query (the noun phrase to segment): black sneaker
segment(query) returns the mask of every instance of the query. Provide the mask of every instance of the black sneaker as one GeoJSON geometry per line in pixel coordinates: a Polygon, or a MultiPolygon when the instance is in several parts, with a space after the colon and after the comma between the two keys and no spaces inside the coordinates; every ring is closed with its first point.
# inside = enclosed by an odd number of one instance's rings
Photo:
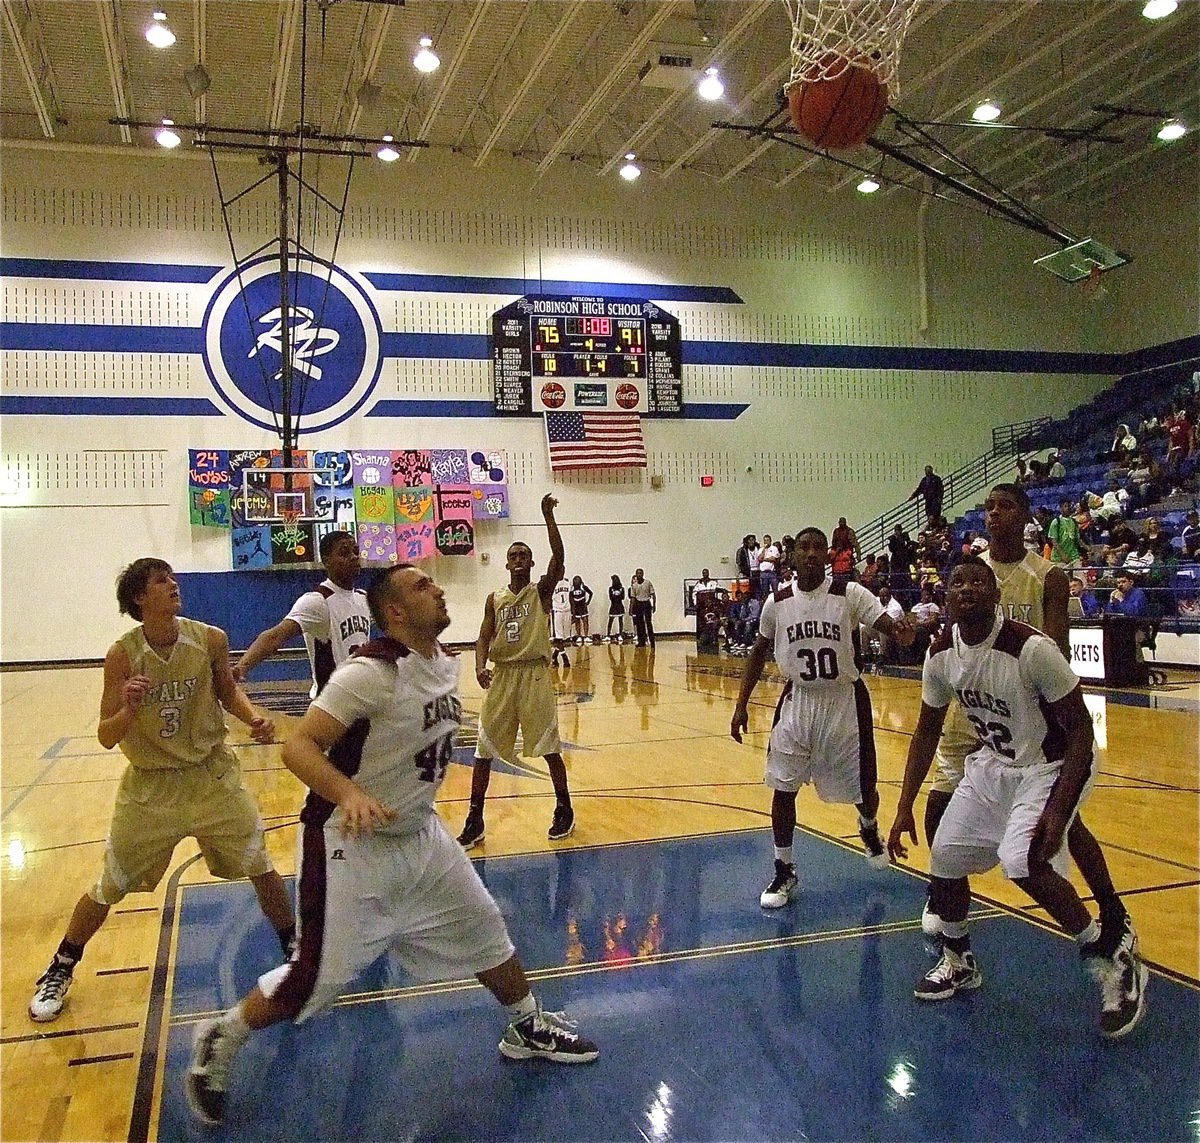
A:
{"type": "Polygon", "coordinates": [[[942,955],[937,964],[920,979],[914,988],[914,996],[919,1000],[936,1001],[949,999],[959,991],[978,989],[982,983],[982,976],[973,953],[967,950],[960,954],[947,947],[943,947],[942,955]]]}
{"type": "Polygon", "coordinates": [[[510,1024],[499,1044],[499,1050],[507,1058],[520,1060],[536,1058],[546,1059],[553,1062],[571,1064],[592,1062],[598,1058],[599,1050],[595,1044],[580,1036],[574,1030],[576,1025],[561,1012],[543,1012],[539,1005],[537,1012],[521,1021],[510,1024]]]}
{"type": "Polygon", "coordinates": [[[195,1031],[191,1063],[185,1078],[185,1093],[188,1105],[194,1116],[208,1126],[218,1126],[224,1121],[229,1072],[237,1049],[222,1032],[219,1019],[209,1019],[198,1024],[195,1031]]]}
{"type": "Polygon", "coordinates": [[[1145,993],[1148,982],[1148,970],[1140,958],[1128,947],[1122,945],[1111,958],[1100,955],[1085,955],[1084,964],[1086,969],[1100,985],[1102,996],[1100,1023],[1101,1036],[1111,1039],[1120,1038],[1132,1031],[1145,1014],[1145,993]]]}
{"type": "Polygon", "coordinates": [[[1136,956],[1139,952],[1138,939],[1129,913],[1123,907],[1118,910],[1109,911],[1101,910],[1099,921],[1100,925],[1100,937],[1088,951],[1097,953],[1105,957],[1112,957],[1118,950],[1123,948],[1136,956]]]}
{"type": "Polygon", "coordinates": [[[56,955],[47,970],[36,983],[36,991],[29,1004],[28,1011],[29,1017],[36,1022],[49,1022],[58,1018],[65,1004],[66,994],[72,982],[74,965],[63,960],[56,955]]]}
{"type": "Polygon", "coordinates": [[[569,806],[556,805],[551,825],[547,835],[549,840],[561,840],[571,835],[575,827],[575,819],[573,808],[569,806]]]}
{"type": "Polygon", "coordinates": [[[886,869],[890,863],[888,854],[880,836],[877,822],[868,826],[860,828],[859,833],[865,847],[868,864],[874,869],[886,869]]]}
{"type": "Polygon", "coordinates": [[[457,839],[458,843],[466,850],[470,850],[484,840],[485,834],[484,820],[481,813],[471,810],[468,814],[464,827],[457,839]]]}
{"type": "Polygon", "coordinates": [[[566,651],[563,651],[561,655],[561,663],[564,668],[570,668],[570,662],[566,651]]]}
{"type": "Polygon", "coordinates": [[[760,895],[760,907],[768,909],[776,909],[784,907],[798,892],[798,882],[795,865],[775,859],[775,874],[773,879],[760,895]]]}

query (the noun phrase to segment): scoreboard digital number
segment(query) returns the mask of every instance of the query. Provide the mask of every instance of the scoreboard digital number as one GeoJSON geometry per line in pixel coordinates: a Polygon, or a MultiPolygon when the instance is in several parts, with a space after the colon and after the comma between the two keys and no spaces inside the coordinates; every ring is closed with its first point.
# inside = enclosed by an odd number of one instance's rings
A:
{"type": "Polygon", "coordinates": [[[550,411],[590,410],[665,415],[682,415],[681,342],[677,318],[644,300],[591,297],[526,296],[493,315],[493,375],[495,407],[499,414],[527,415],[550,411]]]}

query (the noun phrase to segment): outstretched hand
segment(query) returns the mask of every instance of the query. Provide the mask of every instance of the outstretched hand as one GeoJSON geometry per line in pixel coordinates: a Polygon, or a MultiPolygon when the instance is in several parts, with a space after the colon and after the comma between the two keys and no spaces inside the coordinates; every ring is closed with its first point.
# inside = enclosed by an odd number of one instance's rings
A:
{"type": "Polygon", "coordinates": [[[746,708],[740,705],[735,707],[731,720],[730,729],[731,737],[740,744],[743,740],[741,735],[748,730],[748,712],[746,708]]]}
{"type": "Polygon", "coordinates": [[[903,843],[903,838],[906,833],[911,839],[914,846],[919,844],[914,817],[911,809],[902,809],[898,809],[889,834],[887,844],[888,852],[893,861],[908,858],[908,849],[903,843]]]}
{"type": "Polygon", "coordinates": [[[552,494],[548,493],[543,496],[541,503],[541,510],[544,516],[552,515],[554,510],[558,505],[558,501],[552,494]]]}
{"type": "Polygon", "coordinates": [[[263,716],[256,716],[249,724],[249,729],[252,740],[260,744],[269,744],[274,741],[275,731],[274,721],[263,716]]]}

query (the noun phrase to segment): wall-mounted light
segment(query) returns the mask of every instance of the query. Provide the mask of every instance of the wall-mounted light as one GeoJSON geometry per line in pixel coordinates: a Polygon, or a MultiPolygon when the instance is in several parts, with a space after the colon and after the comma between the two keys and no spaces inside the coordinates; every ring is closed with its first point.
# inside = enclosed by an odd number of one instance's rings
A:
{"type": "Polygon", "coordinates": [[[975,107],[972,113],[972,119],[977,122],[986,123],[992,122],[999,118],[1002,113],[1001,106],[991,99],[986,99],[975,107]]]}
{"type": "Polygon", "coordinates": [[[704,76],[697,85],[697,94],[706,101],[714,101],[719,99],[723,96],[725,89],[716,67],[705,68],[704,76]]]}
{"type": "Polygon", "coordinates": [[[176,41],[176,36],[167,23],[167,18],[165,12],[161,10],[155,10],[152,14],[152,20],[145,30],[145,37],[150,44],[156,48],[162,49],[172,46],[176,41]]]}
{"type": "Polygon", "coordinates": [[[382,161],[390,163],[396,161],[400,156],[399,151],[392,145],[394,136],[387,134],[382,137],[383,141],[382,145],[376,150],[376,157],[382,161]]]}
{"type": "Polygon", "coordinates": [[[440,59],[432,49],[433,41],[429,36],[422,36],[419,41],[419,49],[413,58],[413,66],[422,73],[430,73],[436,70],[440,65],[440,59]]]}
{"type": "Polygon", "coordinates": [[[866,194],[874,193],[880,189],[880,183],[870,176],[866,176],[860,182],[856,188],[859,193],[866,194]]]}
{"type": "Polygon", "coordinates": [[[167,149],[173,149],[181,144],[181,136],[174,129],[173,119],[162,118],[162,126],[155,131],[155,140],[161,146],[167,149]]]}
{"type": "Polygon", "coordinates": [[[619,175],[625,180],[631,182],[637,179],[641,173],[641,169],[636,162],[636,153],[630,152],[625,155],[626,162],[619,170],[619,175]]]}
{"type": "Polygon", "coordinates": [[[1142,14],[1146,19],[1155,20],[1163,18],[1173,13],[1178,5],[1176,0],[1148,0],[1142,10],[1142,14]]]}
{"type": "Polygon", "coordinates": [[[1164,141],[1174,141],[1184,136],[1188,129],[1184,122],[1176,118],[1164,120],[1157,133],[1157,139],[1164,141]]]}

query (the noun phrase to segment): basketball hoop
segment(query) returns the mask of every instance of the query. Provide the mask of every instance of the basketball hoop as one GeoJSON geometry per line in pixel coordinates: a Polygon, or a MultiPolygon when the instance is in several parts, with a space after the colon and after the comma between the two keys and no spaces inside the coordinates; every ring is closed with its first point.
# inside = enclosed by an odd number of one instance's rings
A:
{"type": "Polygon", "coordinates": [[[794,85],[838,79],[850,68],[858,68],[871,73],[895,100],[899,95],[898,76],[900,49],[911,19],[921,0],[783,0],[792,24],[791,54],[792,58],[791,77],[784,90],[789,95],[794,85]]]}
{"type": "Polygon", "coordinates": [[[282,522],[282,528],[280,539],[285,550],[300,556],[305,554],[303,545],[304,535],[300,520],[303,511],[301,507],[289,507],[279,509],[282,522]]]}
{"type": "Polygon", "coordinates": [[[1101,278],[1105,268],[1099,264],[1093,264],[1090,268],[1086,277],[1081,279],[1083,295],[1090,299],[1105,293],[1101,278]]]}

